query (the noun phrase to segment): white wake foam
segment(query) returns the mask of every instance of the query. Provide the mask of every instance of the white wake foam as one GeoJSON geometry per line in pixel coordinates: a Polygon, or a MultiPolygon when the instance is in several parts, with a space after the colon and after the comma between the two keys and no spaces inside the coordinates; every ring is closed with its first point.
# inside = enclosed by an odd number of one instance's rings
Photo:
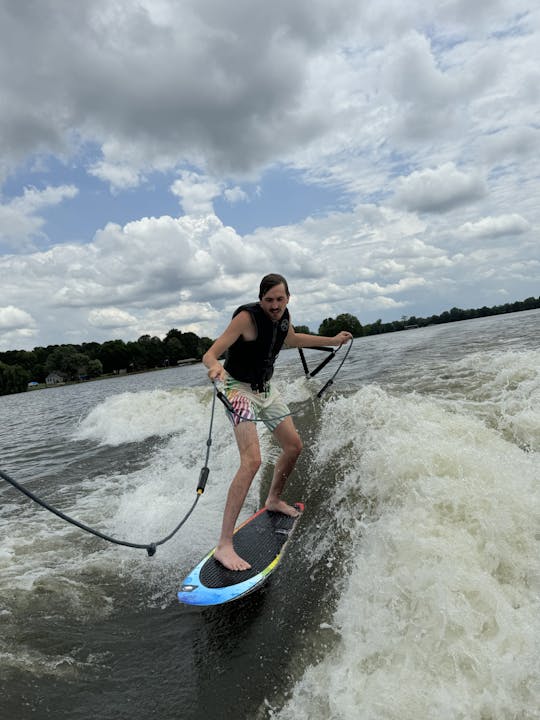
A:
{"type": "Polygon", "coordinates": [[[326,413],[318,461],[342,467],[343,479],[337,491],[341,525],[349,523],[354,538],[351,550],[352,570],[333,618],[328,619],[338,635],[336,644],[321,663],[309,667],[295,687],[291,701],[275,716],[283,720],[357,720],[438,718],[477,720],[488,718],[534,718],[539,706],[537,641],[540,636],[539,577],[539,456],[524,452],[473,415],[446,411],[438,402],[415,395],[395,397],[372,385],[347,398],[338,399],[326,413]],[[373,511],[361,518],[355,512],[359,493],[370,499],[373,511]],[[352,502],[339,502],[350,495],[352,502]]]}

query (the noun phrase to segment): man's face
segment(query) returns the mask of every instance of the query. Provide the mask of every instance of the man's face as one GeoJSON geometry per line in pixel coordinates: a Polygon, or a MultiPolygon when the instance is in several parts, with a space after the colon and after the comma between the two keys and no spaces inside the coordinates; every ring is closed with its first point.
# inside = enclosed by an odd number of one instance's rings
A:
{"type": "Polygon", "coordinates": [[[260,303],[264,311],[273,322],[280,320],[285,310],[289,300],[283,283],[280,283],[272,288],[261,298],[260,303]]]}

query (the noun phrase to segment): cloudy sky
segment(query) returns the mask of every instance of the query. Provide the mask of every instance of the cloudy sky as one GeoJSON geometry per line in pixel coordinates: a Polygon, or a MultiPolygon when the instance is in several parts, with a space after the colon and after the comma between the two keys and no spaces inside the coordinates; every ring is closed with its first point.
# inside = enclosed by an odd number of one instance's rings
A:
{"type": "Polygon", "coordinates": [[[290,280],[292,321],[316,330],[323,319],[348,311],[364,323],[507,302],[540,295],[540,9],[532,0],[377,0],[233,0],[0,0],[0,350],[164,334],[172,327],[215,338],[238,304],[256,299],[260,277],[268,272],[281,272],[290,280]]]}

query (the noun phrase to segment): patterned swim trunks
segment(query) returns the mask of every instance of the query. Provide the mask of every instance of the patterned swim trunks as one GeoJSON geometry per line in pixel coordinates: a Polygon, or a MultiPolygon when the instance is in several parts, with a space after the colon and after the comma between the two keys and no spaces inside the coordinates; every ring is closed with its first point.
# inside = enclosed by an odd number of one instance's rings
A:
{"type": "Polygon", "coordinates": [[[249,384],[236,380],[228,375],[224,384],[224,393],[233,408],[234,412],[227,412],[229,418],[234,426],[245,421],[262,421],[270,431],[274,431],[279,424],[287,417],[292,414],[278,392],[268,383],[266,392],[258,392],[253,390],[249,384]]]}

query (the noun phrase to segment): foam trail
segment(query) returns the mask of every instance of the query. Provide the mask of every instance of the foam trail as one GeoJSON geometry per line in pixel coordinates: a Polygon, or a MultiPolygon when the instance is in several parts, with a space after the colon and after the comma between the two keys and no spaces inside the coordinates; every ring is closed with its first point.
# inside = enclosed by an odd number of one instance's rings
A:
{"type": "Polygon", "coordinates": [[[540,351],[530,351],[510,352],[485,352],[471,354],[456,364],[451,371],[458,376],[467,376],[467,383],[452,393],[455,399],[471,408],[491,425],[501,431],[505,437],[526,449],[540,451],[540,351]]]}
{"type": "Polygon", "coordinates": [[[476,417],[447,411],[431,399],[413,395],[397,398],[372,385],[332,404],[326,415],[317,461],[341,467],[344,476],[336,492],[337,522],[351,529],[351,568],[331,624],[336,634],[334,646],[320,663],[309,667],[295,687],[290,701],[274,716],[282,720],[388,719],[415,720],[426,718],[475,720],[537,717],[539,703],[537,642],[540,635],[538,546],[540,473],[537,454],[524,452],[476,417]],[[372,510],[361,518],[356,513],[360,495],[368,499],[372,510]]]}
{"type": "MultiPolygon", "coordinates": [[[[157,390],[137,392],[128,392],[111,396],[95,407],[81,422],[74,435],[74,440],[91,440],[114,446],[130,442],[138,442],[154,436],[166,436],[175,432],[181,432],[186,426],[185,420],[194,412],[194,408],[200,408],[202,392],[193,389],[184,389],[176,391],[157,390]]],[[[207,402],[209,393],[205,393],[204,400],[207,402]]]]}

